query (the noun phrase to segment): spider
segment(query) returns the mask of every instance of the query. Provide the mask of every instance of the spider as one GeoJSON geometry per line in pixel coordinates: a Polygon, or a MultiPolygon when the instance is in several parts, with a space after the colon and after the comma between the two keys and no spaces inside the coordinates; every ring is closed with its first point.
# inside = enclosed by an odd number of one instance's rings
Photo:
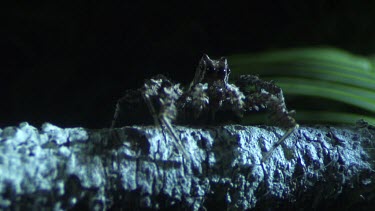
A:
{"type": "Polygon", "coordinates": [[[243,116],[256,111],[266,110],[270,112],[269,116],[273,123],[289,130],[272,147],[263,158],[263,162],[267,159],[274,149],[282,143],[298,126],[298,125],[293,117],[294,111],[287,111],[282,89],[271,82],[263,81],[258,76],[252,75],[243,75],[233,84],[229,83],[228,79],[231,72],[226,58],[222,56],[219,60],[210,59],[208,55],[204,54],[201,59],[195,73],[193,80],[187,88],[183,88],[177,83],[171,81],[163,75],[157,75],[146,81],[142,87],[136,90],[127,90],[124,96],[118,100],[111,128],[115,127],[119,115],[123,110],[126,114],[126,118],[122,123],[127,124],[149,123],[153,122],[160,127],[165,127],[174,138],[174,144],[176,148],[187,156],[189,155],[184,149],[171,123],[182,124],[218,124],[228,122],[240,122],[243,116]],[[151,115],[146,112],[148,109],[151,115]]]}

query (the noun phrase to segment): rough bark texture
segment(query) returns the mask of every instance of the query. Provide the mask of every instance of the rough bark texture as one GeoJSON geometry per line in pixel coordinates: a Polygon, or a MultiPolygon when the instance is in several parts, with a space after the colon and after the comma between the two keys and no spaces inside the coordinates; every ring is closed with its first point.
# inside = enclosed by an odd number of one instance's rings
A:
{"type": "Polygon", "coordinates": [[[364,207],[374,205],[375,197],[372,144],[374,140],[375,130],[368,125],[341,128],[326,126],[301,127],[279,146],[265,162],[261,162],[263,154],[286,132],[277,127],[232,125],[200,128],[191,128],[176,126],[176,130],[190,157],[184,157],[173,146],[171,136],[166,132],[154,127],[131,126],[112,130],[88,130],[81,128],[71,128],[63,129],[47,123],[43,125],[40,131],[25,122],[16,127],[8,127],[0,130],[0,209],[21,210],[31,209],[35,210],[48,209],[62,210],[87,208],[92,210],[125,209],[178,209],[195,210],[220,208],[219,209],[241,210],[253,208],[316,208],[339,207],[343,208],[364,207]]]}

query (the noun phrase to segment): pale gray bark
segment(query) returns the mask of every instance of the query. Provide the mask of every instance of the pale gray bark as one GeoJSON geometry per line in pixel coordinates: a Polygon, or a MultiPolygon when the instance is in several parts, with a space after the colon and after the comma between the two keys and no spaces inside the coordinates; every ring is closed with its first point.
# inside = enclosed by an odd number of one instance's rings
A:
{"type": "Polygon", "coordinates": [[[0,209],[32,209],[36,210],[45,209],[64,210],[68,209],[88,208],[92,210],[119,209],[140,209],[144,208],[161,209],[167,208],[193,210],[220,208],[219,209],[241,210],[253,208],[315,208],[336,206],[339,200],[346,201],[343,207],[374,203],[374,173],[372,169],[373,158],[371,154],[375,131],[371,126],[344,127],[340,128],[325,126],[301,127],[280,145],[264,163],[261,158],[286,131],[276,127],[231,125],[199,128],[191,128],[178,126],[174,127],[190,157],[184,157],[175,148],[168,132],[154,127],[134,126],[115,129],[89,130],[81,128],[71,128],[63,129],[50,124],[43,124],[41,131],[26,123],[22,123],[17,127],[0,128],[0,209]]]}

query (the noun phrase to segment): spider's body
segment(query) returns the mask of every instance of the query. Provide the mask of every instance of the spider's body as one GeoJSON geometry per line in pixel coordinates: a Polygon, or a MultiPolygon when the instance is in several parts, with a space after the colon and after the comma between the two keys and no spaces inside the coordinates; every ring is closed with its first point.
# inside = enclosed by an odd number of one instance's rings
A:
{"type": "Polygon", "coordinates": [[[195,76],[188,89],[177,102],[179,113],[178,123],[196,123],[213,124],[222,122],[226,122],[240,118],[245,110],[244,105],[245,107],[244,101],[245,97],[238,87],[228,82],[230,71],[226,58],[223,57],[218,60],[212,60],[206,55],[204,55],[199,64],[196,71],[195,76]],[[225,115],[216,115],[220,113],[225,115]]]}
{"type": "MultiPolygon", "coordinates": [[[[176,141],[176,147],[183,151],[181,144],[177,143],[179,139],[173,129],[172,122],[179,124],[212,124],[226,122],[241,119],[243,115],[253,111],[266,110],[270,111],[270,115],[274,123],[285,128],[292,128],[286,134],[277,144],[281,143],[298,125],[290,114],[286,107],[282,90],[272,82],[266,82],[253,75],[242,75],[235,85],[228,82],[229,76],[231,71],[227,63],[227,59],[223,57],[218,60],[213,60],[204,54],[197,68],[194,78],[189,87],[185,89],[181,88],[179,84],[175,84],[162,75],[158,75],[146,81],[143,87],[137,90],[131,90],[127,91],[124,97],[119,100],[117,107],[113,124],[117,118],[120,110],[124,110],[122,105],[130,110],[129,114],[136,114],[132,109],[140,110],[139,114],[145,113],[145,104],[157,125],[164,126],[171,132],[176,141]]],[[[138,116],[139,120],[143,120],[145,124],[149,118],[138,116]]],[[[139,123],[139,121],[129,122],[130,123],[139,123]]]]}

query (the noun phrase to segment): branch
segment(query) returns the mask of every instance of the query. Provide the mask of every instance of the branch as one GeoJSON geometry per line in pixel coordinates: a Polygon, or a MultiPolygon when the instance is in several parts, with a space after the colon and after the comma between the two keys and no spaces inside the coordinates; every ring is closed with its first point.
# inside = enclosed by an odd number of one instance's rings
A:
{"type": "Polygon", "coordinates": [[[318,126],[310,127],[301,127],[275,149],[266,161],[262,163],[262,157],[286,131],[276,127],[231,125],[199,128],[174,127],[190,157],[185,157],[173,147],[171,135],[155,127],[134,126],[115,129],[89,130],[81,128],[71,128],[63,129],[47,123],[43,125],[40,131],[26,123],[22,123],[17,127],[7,127],[0,131],[0,209],[22,210],[27,209],[63,209],[82,208],[103,210],[121,208],[137,209],[142,208],[162,209],[171,208],[194,210],[219,208],[220,209],[241,210],[253,208],[323,208],[342,205],[346,208],[368,203],[374,203],[374,172],[372,168],[373,156],[371,152],[375,131],[371,126],[341,127],[318,126]]]}

